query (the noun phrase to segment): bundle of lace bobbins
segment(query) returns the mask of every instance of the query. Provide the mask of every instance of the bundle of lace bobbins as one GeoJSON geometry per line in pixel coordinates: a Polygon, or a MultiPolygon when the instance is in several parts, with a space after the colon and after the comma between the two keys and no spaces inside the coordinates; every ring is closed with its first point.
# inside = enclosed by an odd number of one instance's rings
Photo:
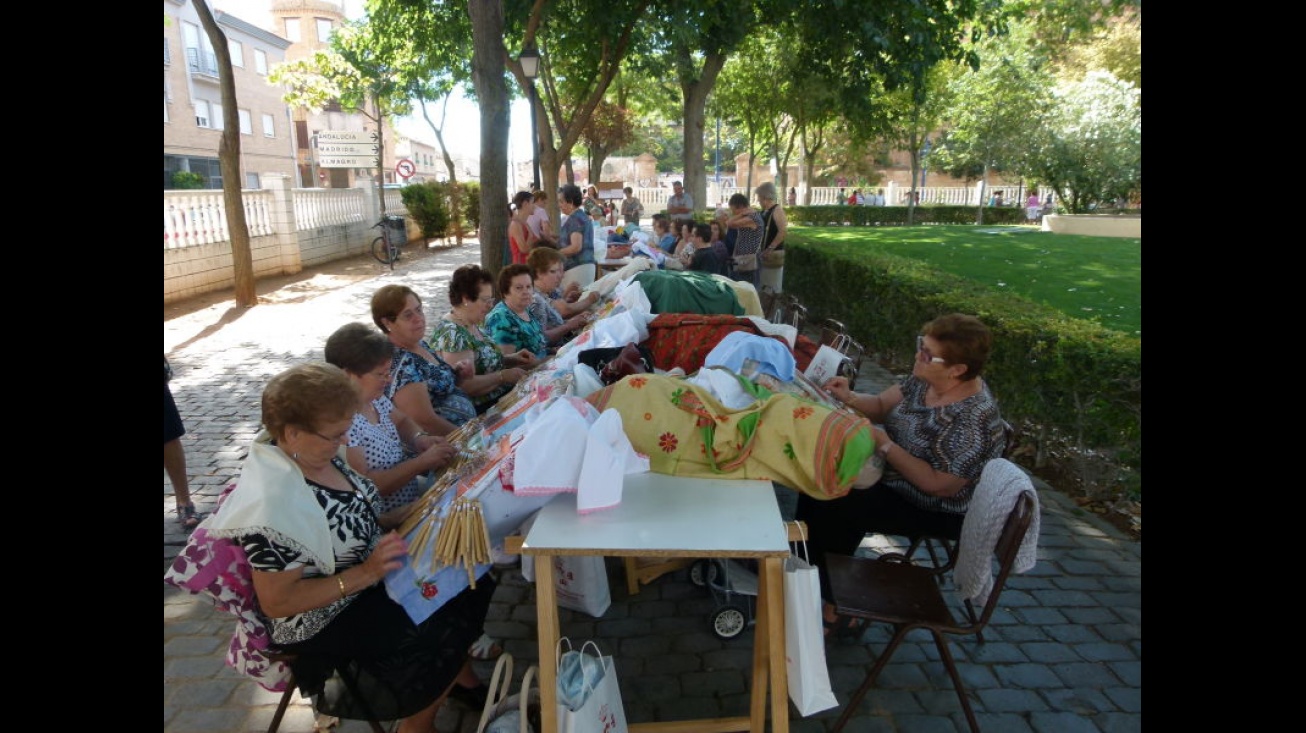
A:
{"type": "Polygon", "coordinates": [[[467,570],[471,588],[476,588],[475,565],[489,563],[491,559],[490,540],[479,500],[460,496],[452,504],[440,527],[436,540],[433,563],[439,566],[451,566],[461,564],[467,570]]]}

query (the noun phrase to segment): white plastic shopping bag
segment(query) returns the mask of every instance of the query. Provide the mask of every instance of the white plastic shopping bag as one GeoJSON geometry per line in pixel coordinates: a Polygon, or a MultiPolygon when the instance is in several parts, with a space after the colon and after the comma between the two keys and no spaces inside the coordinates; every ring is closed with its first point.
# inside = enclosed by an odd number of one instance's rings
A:
{"type": "Polygon", "coordinates": [[[557,718],[559,733],[625,733],[628,729],[613,659],[602,654],[594,641],[586,641],[579,650],[570,649],[570,640],[564,637],[559,643],[566,641],[569,650],[559,655],[557,682],[557,718]],[[592,649],[593,654],[586,653],[592,649]]]}
{"type": "Polygon", "coordinates": [[[806,716],[835,707],[839,704],[831,689],[825,653],[818,571],[806,558],[805,536],[802,544],[804,558],[792,553],[785,561],[783,577],[785,607],[786,661],[789,695],[800,715],[806,716]]]}

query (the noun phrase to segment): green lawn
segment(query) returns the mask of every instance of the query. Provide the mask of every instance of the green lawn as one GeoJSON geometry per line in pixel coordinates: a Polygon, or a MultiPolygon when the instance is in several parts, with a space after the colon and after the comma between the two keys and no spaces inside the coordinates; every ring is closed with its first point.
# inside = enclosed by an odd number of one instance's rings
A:
{"type": "Polygon", "coordinates": [[[871,247],[884,253],[919,260],[943,270],[1049,306],[1073,317],[1094,320],[1107,328],[1141,338],[1141,240],[1133,239],[1055,234],[1027,227],[930,225],[909,227],[825,227],[791,226],[789,236],[796,242],[843,247],[859,252],[871,247]]]}

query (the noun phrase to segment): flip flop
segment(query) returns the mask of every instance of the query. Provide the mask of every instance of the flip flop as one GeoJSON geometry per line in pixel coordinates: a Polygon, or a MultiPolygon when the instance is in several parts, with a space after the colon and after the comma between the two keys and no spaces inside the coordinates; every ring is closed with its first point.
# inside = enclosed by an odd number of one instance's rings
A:
{"type": "Polygon", "coordinates": [[[469,656],[478,661],[488,661],[498,659],[503,653],[503,649],[493,638],[489,637],[487,633],[483,633],[471,646],[468,651],[469,656]]]}

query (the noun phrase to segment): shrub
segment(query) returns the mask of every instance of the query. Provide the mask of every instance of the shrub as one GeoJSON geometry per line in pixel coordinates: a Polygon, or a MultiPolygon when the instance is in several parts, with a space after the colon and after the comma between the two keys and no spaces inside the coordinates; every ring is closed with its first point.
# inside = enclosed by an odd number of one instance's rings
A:
{"type": "Polygon", "coordinates": [[[408,211],[421,230],[423,237],[427,240],[445,237],[450,223],[450,211],[447,199],[446,184],[436,181],[428,181],[421,183],[408,185],[400,189],[402,199],[408,211]]]}
{"type": "Polygon", "coordinates": [[[197,173],[189,171],[180,170],[173,172],[171,178],[172,186],[176,189],[200,189],[204,188],[204,177],[197,173]]]}

